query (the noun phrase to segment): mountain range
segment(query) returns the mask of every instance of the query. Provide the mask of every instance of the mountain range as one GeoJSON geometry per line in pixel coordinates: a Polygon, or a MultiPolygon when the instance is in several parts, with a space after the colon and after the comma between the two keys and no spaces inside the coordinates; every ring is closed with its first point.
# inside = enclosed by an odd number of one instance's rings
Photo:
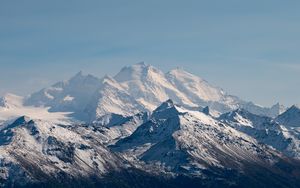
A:
{"type": "Polygon", "coordinates": [[[224,113],[239,108],[243,108],[255,114],[273,117],[278,116],[284,109],[283,105],[277,104],[269,108],[262,107],[251,102],[244,101],[235,96],[229,95],[221,89],[213,86],[203,79],[185,71],[183,69],[177,68],[166,73],[150,65],[144,63],[141,63],[122,68],[120,72],[113,77],[107,76],[99,79],[91,75],[84,76],[81,71],[68,81],[59,82],[48,88],[43,89],[37,92],[32,94],[24,100],[24,104],[28,106],[45,106],[50,107],[50,112],[73,112],[73,116],[77,119],[89,122],[93,121],[109,113],[129,116],[141,111],[146,111],[151,112],[159,105],[166,100],[171,99],[178,104],[190,109],[200,109],[207,106],[213,111],[217,113],[224,113]]]}
{"type": "Polygon", "coordinates": [[[114,77],[105,75],[102,79],[91,75],[84,75],[80,72],[67,81],[60,82],[24,97],[8,94],[0,99],[0,187],[188,187],[300,187],[300,109],[297,105],[287,108],[278,103],[271,107],[263,107],[229,94],[217,87],[213,86],[203,79],[179,68],[174,69],[166,73],[150,65],[140,63],[122,68],[114,77]]]}

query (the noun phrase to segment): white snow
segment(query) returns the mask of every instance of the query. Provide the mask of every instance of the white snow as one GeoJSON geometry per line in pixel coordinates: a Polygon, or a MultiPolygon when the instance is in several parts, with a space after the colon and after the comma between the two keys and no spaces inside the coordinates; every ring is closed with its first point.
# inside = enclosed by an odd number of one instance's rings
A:
{"type": "Polygon", "coordinates": [[[74,100],[74,97],[73,97],[69,95],[68,95],[62,100],[65,101],[70,101],[74,100]]]}
{"type": "Polygon", "coordinates": [[[5,101],[5,105],[4,106],[0,106],[0,121],[4,122],[5,121],[10,121],[18,117],[23,116],[27,116],[33,119],[38,119],[50,121],[54,122],[69,121],[69,117],[67,116],[72,113],[62,112],[49,112],[49,106],[48,108],[42,107],[24,106],[23,103],[23,97],[18,96],[10,94],[4,97],[5,101]]]}

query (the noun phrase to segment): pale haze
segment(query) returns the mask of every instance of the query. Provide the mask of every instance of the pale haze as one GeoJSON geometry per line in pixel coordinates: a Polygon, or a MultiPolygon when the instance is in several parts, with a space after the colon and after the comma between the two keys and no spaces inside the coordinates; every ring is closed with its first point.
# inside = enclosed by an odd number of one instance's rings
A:
{"type": "Polygon", "coordinates": [[[300,103],[300,55],[299,51],[300,43],[300,1],[286,1],[268,0],[240,1],[236,0],[218,1],[127,1],[0,1],[0,95],[10,92],[22,95],[27,95],[50,85],[58,81],[68,79],[81,70],[86,74],[90,73],[101,78],[104,74],[115,75],[123,66],[130,65],[143,61],[167,72],[177,66],[203,78],[213,85],[221,87],[229,93],[259,104],[269,106],[278,102],[287,105],[300,103]]]}

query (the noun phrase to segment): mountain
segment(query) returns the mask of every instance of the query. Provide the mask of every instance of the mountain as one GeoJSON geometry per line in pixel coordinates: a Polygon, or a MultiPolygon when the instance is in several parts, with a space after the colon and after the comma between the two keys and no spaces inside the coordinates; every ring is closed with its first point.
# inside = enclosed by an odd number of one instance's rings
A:
{"type": "Polygon", "coordinates": [[[206,81],[201,78],[183,70],[183,69],[178,68],[172,70],[166,74],[167,79],[181,91],[186,96],[195,104],[201,105],[203,107],[208,106],[213,109],[220,112],[226,111],[237,108],[239,99],[237,97],[231,96],[227,94],[222,89],[215,87],[211,85],[206,81]]]}
{"type": "Polygon", "coordinates": [[[152,111],[153,110],[164,101],[171,98],[181,104],[183,104],[196,107],[197,105],[193,103],[190,99],[178,90],[175,85],[171,84],[167,79],[164,73],[158,69],[150,65],[144,63],[140,63],[135,65],[123,68],[115,77],[115,78],[130,94],[132,96],[145,107],[145,109],[152,111]]]}
{"type": "MultiPolygon", "coordinates": [[[[138,127],[136,131],[130,136],[119,141],[114,145],[110,146],[113,151],[121,153],[133,163],[139,161],[155,168],[161,169],[167,173],[171,173],[191,176],[208,178],[220,175],[227,171],[228,175],[236,173],[236,177],[242,171],[247,174],[249,165],[258,169],[263,169],[273,174],[275,169],[281,172],[283,169],[277,168],[276,164],[286,160],[282,155],[266,145],[259,144],[256,140],[245,134],[234,129],[228,125],[218,121],[200,112],[190,111],[176,105],[170,100],[168,100],[155,110],[149,120],[145,123],[138,127]]],[[[228,179],[233,178],[229,175],[228,179]]],[[[275,172],[274,177],[278,175],[275,172]]]]}
{"type": "Polygon", "coordinates": [[[96,120],[111,113],[120,115],[125,116],[131,116],[144,110],[143,106],[136,101],[135,98],[128,93],[118,82],[109,76],[105,76],[101,81],[100,89],[97,90],[91,98],[89,102],[84,111],[86,113],[89,120],[96,120]]]}
{"type": "Polygon", "coordinates": [[[250,136],[255,139],[261,143],[271,146],[277,150],[281,152],[290,157],[300,159],[300,148],[299,146],[300,142],[299,131],[292,129],[290,129],[285,125],[278,124],[273,118],[256,115],[249,112],[243,109],[238,109],[228,113],[223,114],[218,118],[221,122],[226,123],[232,127],[250,136]]]}
{"type": "Polygon", "coordinates": [[[4,127],[0,127],[0,187],[125,187],[143,187],[147,188],[154,187],[220,187],[300,187],[300,165],[299,161],[286,157],[272,148],[259,143],[253,138],[233,128],[229,125],[199,111],[192,111],[177,104],[171,100],[167,100],[154,110],[149,118],[148,113],[139,113],[132,116],[123,116],[116,114],[109,114],[98,119],[92,123],[79,124],[69,121],[54,121],[45,119],[37,119],[25,116],[21,116],[11,123],[4,127]]]}
{"type": "Polygon", "coordinates": [[[241,102],[241,105],[240,103],[239,108],[242,108],[252,113],[257,115],[264,116],[272,117],[272,118],[276,117],[282,113],[286,110],[284,106],[278,103],[269,108],[268,107],[264,107],[257,105],[252,102],[241,102]]]}
{"type": "Polygon", "coordinates": [[[84,75],[80,72],[70,79],[70,80],[57,83],[48,88],[43,89],[37,92],[32,94],[27,98],[25,99],[24,104],[28,106],[37,106],[35,107],[43,106],[50,107],[50,111],[55,112],[72,112],[74,117],[81,120],[86,119],[83,112],[84,108],[89,104],[90,100],[94,94],[101,86],[101,80],[91,75],[84,75]]]}
{"type": "Polygon", "coordinates": [[[134,65],[122,68],[120,72],[113,77],[106,76],[100,79],[90,75],[85,76],[80,72],[68,81],[60,82],[38,92],[32,94],[24,100],[25,105],[34,106],[43,106],[50,107],[50,111],[55,112],[72,112],[72,118],[86,122],[92,122],[110,113],[125,116],[123,117],[131,116],[139,112],[150,112],[167,99],[171,99],[175,102],[191,110],[200,110],[207,106],[214,115],[234,110],[238,108],[243,108],[255,114],[274,117],[280,114],[281,107],[279,104],[269,108],[258,106],[253,103],[244,101],[234,96],[228,94],[221,89],[211,85],[206,81],[190,73],[178,68],[165,73],[158,69],[150,65],[143,63],[139,63],[134,65]]]}
{"type": "Polygon", "coordinates": [[[276,122],[277,121],[281,124],[285,125],[289,127],[300,127],[300,108],[298,106],[294,105],[288,109],[283,113],[276,118],[276,122]]]}
{"type": "Polygon", "coordinates": [[[101,138],[103,144],[107,145],[111,145],[120,140],[129,136],[142,124],[147,121],[149,117],[149,113],[142,113],[142,112],[132,116],[126,117],[116,114],[111,114],[104,116],[100,118],[96,121],[89,125],[89,126],[94,128],[92,129],[98,133],[97,137],[101,138]]]}
{"type": "Polygon", "coordinates": [[[108,177],[110,173],[116,173],[114,178],[119,178],[119,182],[124,178],[128,183],[129,181],[126,173],[120,175],[127,167],[127,171],[130,171],[130,164],[120,157],[109,151],[101,142],[97,137],[93,137],[93,133],[88,135],[80,134],[77,130],[84,127],[68,125],[69,124],[55,124],[50,122],[38,120],[33,120],[24,116],[19,118],[13,123],[0,131],[0,187],[54,187],[59,186],[70,187],[85,186],[83,187],[104,186],[102,183],[109,187],[118,187],[118,181],[111,182],[113,177],[108,177]]]}

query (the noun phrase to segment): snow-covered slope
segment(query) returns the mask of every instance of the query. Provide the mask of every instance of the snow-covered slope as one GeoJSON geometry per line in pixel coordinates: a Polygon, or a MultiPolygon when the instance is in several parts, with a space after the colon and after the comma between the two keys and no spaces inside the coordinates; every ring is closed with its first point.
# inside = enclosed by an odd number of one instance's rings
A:
{"type": "Polygon", "coordinates": [[[243,169],[243,164],[246,163],[258,164],[262,163],[267,164],[271,164],[277,161],[281,156],[272,149],[266,146],[258,144],[256,140],[245,134],[234,129],[226,124],[222,123],[203,113],[195,111],[190,111],[178,106],[174,105],[172,101],[168,100],[154,111],[149,121],[140,126],[132,135],[119,141],[111,148],[115,151],[121,152],[131,160],[137,159],[149,164],[158,165],[168,171],[176,173],[186,173],[201,176],[204,171],[212,168],[231,169],[243,169]]]}
{"type": "Polygon", "coordinates": [[[102,117],[90,124],[88,129],[84,130],[85,134],[91,132],[91,129],[96,135],[97,133],[97,137],[101,138],[103,144],[108,145],[114,144],[116,142],[121,139],[125,138],[129,136],[142,124],[148,120],[148,113],[139,113],[132,116],[126,117],[120,115],[114,114],[110,114],[102,117]]]}
{"type": "Polygon", "coordinates": [[[238,109],[228,113],[222,114],[219,118],[219,120],[229,125],[237,130],[245,133],[262,143],[269,145],[288,156],[300,159],[300,139],[298,130],[288,128],[286,125],[277,123],[274,119],[253,114],[243,109],[238,109]]]}
{"type": "Polygon", "coordinates": [[[52,122],[39,120],[33,120],[24,116],[17,119],[16,121],[0,131],[0,183],[12,183],[16,185],[36,182],[60,181],[75,178],[88,178],[91,176],[97,177],[122,167],[126,167],[126,163],[103,146],[97,137],[84,137],[73,130],[72,126],[67,124],[57,124],[52,122]]]}
{"type": "Polygon", "coordinates": [[[130,116],[142,111],[145,109],[136,101],[134,97],[129,94],[121,85],[112,78],[106,75],[101,81],[100,89],[98,89],[90,100],[84,111],[87,115],[89,120],[96,120],[100,117],[111,114],[109,113],[118,114],[124,116],[130,116]]]}
{"type": "Polygon", "coordinates": [[[275,105],[271,108],[262,107],[253,103],[244,101],[235,96],[229,95],[220,88],[212,86],[206,81],[198,77],[179,68],[172,70],[165,74],[163,72],[152,66],[144,63],[140,63],[135,65],[123,68],[114,78],[128,91],[128,93],[132,96],[148,110],[153,111],[157,105],[168,99],[171,99],[177,103],[191,109],[196,109],[194,108],[209,106],[212,111],[226,112],[242,107],[253,113],[265,115],[273,117],[277,116],[280,113],[281,107],[280,105],[275,105]]]}
{"type": "Polygon", "coordinates": [[[100,79],[90,75],[85,76],[80,72],[67,81],[59,82],[48,88],[42,90],[38,92],[32,94],[32,95],[25,99],[25,105],[34,106],[45,106],[50,107],[50,111],[57,112],[72,112],[73,116],[81,120],[86,117],[82,117],[84,108],[89,104],[90,100],[94,94],[99,88],[101,85],[100,79]]]}
{"type": "Polygon", "coordinates": [[[195,104],[203,106],[208,106],[215,110],[221,111],[226,111],[230,109],[234,109],[238,107],[239,99],[233,96],[228,95],[220,88],[215,87],[211,85],[206,81],[201,78],[183,70],[183,69],[178,68],[172,70],[166,74],[167,79],[181,92],[191,100],[195,104]]]}
{"type": "Polygon", "coordinates": [[[198,106],[195,104],[193,104],[191,100],[177,89],[175,85],[171,84],[167,79],[162,71],[150,65],[144,63],[139,63],[129,67],[125,67],[114,77],[130,94],[132,96],[139,102],[144,105],[146,109],[151,111],[155,109],[158,105],[170,98],[171,98],[181,104],[192,106],[198,106]]]}
{"type": "Polygon", "coordinates": [[[68,118],[69,113],[59,112],[49,112],[49,108],[44,107],[24,106],[23,103],[23,97],[18,96],[11,94],[7,94],[7,95],[0,99],[1,103],[0,108],[0,124],[6,124],[10,122],[16,118],[22,116],[27,116],[34,119],[39,119],[47,121],[58,122],[66,122],[70,121],[69,116],[68,118]]]}
{"type": "MultiPolygon", "coordinates": [[[[199,111],[192,111],[174,104],[173,100],[168,100],[155,109],[149,118],[147,113],[139,113],[132,116],[125,116],[110,113],[100,117],[91,124],[79,124],[57,118],[51,119],[44,118],[40,113],[41,118],[35,118],[23,116],[11,123],[0,127],[0,186],[13,187],[17,185],[24,186],[36,185],[36,187],[54,187],[150,187],[185,187],[189,185],[193,187],[211,187],[212,184],[217,186],[228,187],[235,184],[238,188],[246,182],[249,188],[259,184],[261,188],[267,185],[285,185],[297,187],[300,170],[299,162],[284,157],[278,152],[267,146],[259,144],[255,139],[235,129],[231,126],[199,111]],[[111,149],[107,149],[108,144],[111,149]]],[[[113,78],[102,83],[110,86],[119,87],[119,85],[114,85],[113,78]]],[[[254,127],[264,119],[258,119],[248,124],[254,127]]],[[[101,97],[97,99],[109,101],[108,99],[101,97]]],[[[40,108],[31,107],[34,111],[40,108]]],[[[30,107],[21,107],[25,109],[30,107]]]]}
{"type": "Polygon", "coordinates": [[[225,92],[220,89],[212,87],[211,85],[204,80],[198,77],[179,68],[176,68],[167,73],[166,76],[170,82],[174,85],[181,91],[187,95],[190,96],[191,100],[196,101],[221,101],[224,94],[224,93],[225,92]]]}

